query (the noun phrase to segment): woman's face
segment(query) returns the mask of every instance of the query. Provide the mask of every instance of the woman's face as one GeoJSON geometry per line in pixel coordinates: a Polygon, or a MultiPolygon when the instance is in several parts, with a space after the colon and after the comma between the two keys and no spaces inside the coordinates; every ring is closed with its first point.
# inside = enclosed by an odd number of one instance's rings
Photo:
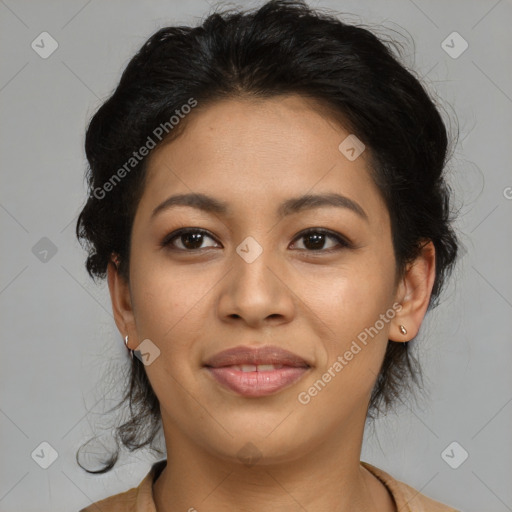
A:
{"type": "Polygon", "coordinates": [[[289,460],[349,436],[360,438],[370,396],[383,359],[388,339],[404,340],[398,332],[401,286],[395,287],[395,264],[388,211],[367,170],[367,153],[351,151],[350,134],[297,95],[266,100],[226,100],[191,113],[184,133],[177,139],[154,150],[150,156],[146,186],[133,223],[129,287],[111,286],[118,325],[133,350],[146,339],[143,351],[147,353],[146,372],[160,403],[168,450],[179,449],[180,443],[191,443],[218,457],[240,459],[243,453],[272,460],[289,460]],[[285,349],[307,363],[307,368],[267,369],[269,373],[260,374],[261,386],[250,385],[258,379],[257,372],[244,373],[233,367],[218,371],[206,368],[205,362],[221,351],[237,347],[256,348],[270,345],[285,349]],[[174,195],[200,194],[224,206],[223,210],[204,209],[177,203],[157,208],[174,195]],[[304,196],[331,196],[331,200],[299,201],[304,196]],[[186,227],[191,232],[169,238],[171,233],[186,227]],[[217,372],[231,387],[214,377],[217,372]],[[265,382],[276,382],[274,389],[265,382]]]}

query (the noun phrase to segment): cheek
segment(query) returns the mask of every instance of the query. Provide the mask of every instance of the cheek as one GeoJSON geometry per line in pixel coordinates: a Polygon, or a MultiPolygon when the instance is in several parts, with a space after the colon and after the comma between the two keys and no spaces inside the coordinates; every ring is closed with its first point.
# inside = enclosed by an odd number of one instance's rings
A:
{"type": "Polygon", "coordinates": [[[134,299],[134,309],[139,335],[154,339],[155,344],[166,344],[176,338],[176,333],[186,328],[188,333],[192,334],[202,324],[200,316],[201,305],[216,282],[214,277],[198,269],[190,269],[152,262],[143,266],[138,267],[141,271],[134,271],[132,281],[132,292],[134,299]]]}
{"type": "Polygon", "coordinates": [[[204,327],[206,320],[201,315],[201,300],[211,286],[196,285],[196,280],[185,279],[179,272],[168,273],[154,267],[150,270],[144,271],[144,279],[134,279],[132,290],[136,303],[134,307],[138,336],[140,340],[148,339],[158,347],[159,352],[158,359],[144,368],[155,392],[161,403],[166,403],[170,396],[183,408],[186,404],[186,394],[182,393],[184,383],[190,382],[193,377],[194,367],[192,359],[196,341],[204,337],[204,327]]]}
{"type": "MultiPolygon", "coordinates": [[[[338,424],[344,416],[348,416],[360,406],[366,407],[382,363],[388,342],[389,323],[394,316],[394,310],[390,308],[387,282],[352,272],[349,278],[332,281],[328,299],[323,296],[321,314],[323,319],[330,329],[328,337],[331,342],[326,342],[328,332],[324,332],[323,352],[320,363],[311,378],[301,389],[302,394],[298,398],[300,404],[307,404],[307,412],[314,417],[324,415],[326,409],[333,411],[333,423],[338,424]]],[[[313,420],[310,428],[315,428],[313,420]]]]}
{"type": "Polygon", "coordinates": [[[350,371],[343,371],[346,378],[361,373],[378,373],[387,346],[390,323],[395,315],[395,310],[391,307],[393,303],[393,270],[394,260],[380,260],[376,258],[362,258],[361,265],[354,265],[345,272],[340,272],[325,283],[322,294],[314,294],[317,300],[316,308],[322,319],[330,328],[329,340],[335,335],[333,342],[325,344],[326,360],[321,363],[326,365],[322,370],[326,370],[341,356],[344,360],[341,364],[352,367],[350,371]]]}
{"type": "Polygon", "coordinates": [[[354,266],[333,276],[325,282],[321,290],[317,290],[311,295],[312,300],[316,302],[318,310],[323,312],[322,316],[327,319],[339,330],[352,334],[373,324],[389,307],[393,289],[392,277],[387,268],[377,262],[368,262],[359,266],[354,266]]]}
{"type": "Polygon", "coordinates": [[[196,372],[200,362],[200,350],[202,345],[207,342],[211,331],[210,326],[215,325],[214,309],[211,304],[212,292],[223,273],[207,272],[199,269],[153,264],[145,267],[143,272],[134,275],[132,290],[136,303],[134,308],[139,340],[150,339],[160,350],[158,364],[146,365],[146,372],[157,395],[164,402],[169,395],[179,402],[182,408],[186,406],[186,394],[182,395],[184,382],[188,387],[197,377],[196,372]]]}

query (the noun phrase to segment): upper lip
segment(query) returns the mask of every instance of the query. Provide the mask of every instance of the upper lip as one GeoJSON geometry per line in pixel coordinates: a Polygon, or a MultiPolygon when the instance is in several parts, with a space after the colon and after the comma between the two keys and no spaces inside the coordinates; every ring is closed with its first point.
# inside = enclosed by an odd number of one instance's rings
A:
{"type": "Polygon", "coordinates": [[[213,367],[219,367],[248,364],[259,365],[269,364],[296,367],[309,367],[310,365],[301,357],[291,352],[276,346],[266,346],[255,348],[244,346],[238,346],[233,348],[222,351],[214,355],[205,361],[204,366],[213,367]]]}

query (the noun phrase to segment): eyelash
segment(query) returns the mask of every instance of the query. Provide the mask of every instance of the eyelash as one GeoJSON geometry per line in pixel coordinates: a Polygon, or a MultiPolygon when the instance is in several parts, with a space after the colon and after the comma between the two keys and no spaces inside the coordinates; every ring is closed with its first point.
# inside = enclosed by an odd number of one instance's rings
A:
{"type": "MultiPolygon", "coordinates": [[[[306,249],[299,249],[297,250],[313,253],[330,253],[344,249],[348,249],[353,248],[353,244],[351,243],[345,238],[335,232],[321,228],[310,228],[301,232],[295,237],[294,242],[311,234],[322,234],[334,239],[338,242],[338,247],[327,249],[310,250],[306,249]]],[[[206,230],[198,228],[181,228],[167,235],[161,242],[161,247],[171,250],[191,253],[200,251],[210,248],[188,249],[181,249],[172,246],[172,241],[185,234],[198,233],[208,236],[218,243],[212,235],[206,230]]]]}

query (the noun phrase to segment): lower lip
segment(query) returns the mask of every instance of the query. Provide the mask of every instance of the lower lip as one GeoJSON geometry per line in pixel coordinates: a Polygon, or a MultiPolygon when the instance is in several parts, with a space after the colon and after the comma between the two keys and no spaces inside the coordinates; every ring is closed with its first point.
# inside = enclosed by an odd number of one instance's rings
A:
{"type": "Polygon", "coordinates": [[[286,367],[269,371],[262,371],[244,372],[228,367],[205,367],[209,372],[220,384],[241,395],[249,397],[259,397],[273,394],[290,386],[297,381],[307,372],[308,368],[298,367],[286,367]]]}

